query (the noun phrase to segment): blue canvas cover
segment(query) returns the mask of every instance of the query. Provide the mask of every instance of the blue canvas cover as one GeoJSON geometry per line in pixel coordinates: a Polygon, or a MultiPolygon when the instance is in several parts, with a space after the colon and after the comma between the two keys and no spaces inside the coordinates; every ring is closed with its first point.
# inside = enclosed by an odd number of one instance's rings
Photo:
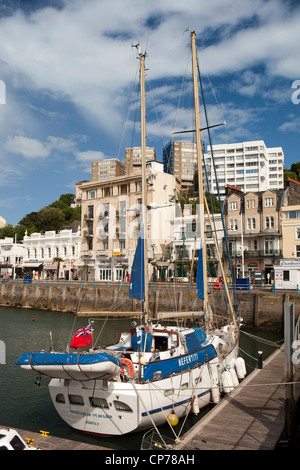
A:
{"type": "Polygon", "coordinates": [[[217,354],[215,349],[211,344],[199,350],[192,353],[170,359],[149,363],[144,366],[144,374],[143,378],[144,382],[148,380],[153,380],[155,372],[160,372],[161,379],[167,377],[173,373],[180,373],[181,371],[191,369],[196,366],[216,357],[217,354]]]}
{"type": "Polygon", "coordinates": [[[141,336],[137,335],[137,333],[134,334],[131,340],[131,344],[134,351],[144,351],[144,347],[146,352],[150,352],[151,351],[152,341],[152,336],[148,331],[146,337],[146,333],[143,329],[142,331],[142,335],[141,336]],[[146,342],[146,348],[145,345],[145,340],[146,342]]]}
{"type": "Polygon", "coordinates": [[[186,335],[185,334],[186,344],[189,353],[193,352],[203,347],[203,342],[206,340],[207,336],[205,332],[202,328],[195,328],[194,331],[186,335]]]}
{"type": "Polygon", "coordinates": [[[114,363],[121,367],[119,359],[111,355],[104,353],[78,355],[80,354],[54,353],[47,353],[42,352],[40,353],[29,353],[23,354],[16,360],[15,364],[18,365],[46,366],[61,365],[78,365],[76,364],[84,365],[93,364],[101,362],[105,362],[109,361],[114,363]]]}
{"type": "Polygon", "coordinates": [[[145,297],[144,260],[144,239],[140,237],[139,238],[137,246],[131,271],[129,293],[129,297],[145,301],[145,297]]]}

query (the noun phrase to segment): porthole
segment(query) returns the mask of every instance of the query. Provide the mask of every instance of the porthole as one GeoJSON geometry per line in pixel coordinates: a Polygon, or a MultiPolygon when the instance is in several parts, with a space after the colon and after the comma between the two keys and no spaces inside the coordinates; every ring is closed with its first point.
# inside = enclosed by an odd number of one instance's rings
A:
{"type": "Polygon", "coordinates": [[[116,410],[119,411],[125,412],[132,413],[133,411],[131,407],[125,403],[117,400],[114,400],[113,403],[116,410]]]}
{"type": "Polygon", "coordinates": [[[104,409],[108,409],[109,407],[107,400],[103,398],[97,397],[90,397],[90,404],[92,407],[96,407],[104,409]]]}
{"type": "Polygon", "coordinates": [[[61,393],[60,393],[56,395],[56,402],[59,403],[65,403],[65,398],[63,394],[61,393]]]}

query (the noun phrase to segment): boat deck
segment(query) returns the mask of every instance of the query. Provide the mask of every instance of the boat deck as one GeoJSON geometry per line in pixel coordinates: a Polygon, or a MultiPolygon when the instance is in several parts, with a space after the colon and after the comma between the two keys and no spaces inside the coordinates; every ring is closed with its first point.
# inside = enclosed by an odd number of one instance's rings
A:
{"type": "Polygon", "coordinates": [[[28,445],[34,447],[40,448],[42,450],[75,450],[73,451],[81,450],[112,450],[109,448],[103,447],[75,441],[67,439],[57,437],[50,435],[46,432],[42,431],[39,433],[14,428],[28,445]]]}
{"type": "MultiPolygon", "coordinates": [[[[176,445],[173,449],[218,450],[274,450],[280,439],[285,427],[285,400],[284,371],[284,351],[281,347],[273,353],[266,361],[262,369],[257,369],[244,380],[235,391],[228,395],[202,419],[182,437],[180,444],[176,445]]],[[[300,382],[300,367],[295,365],[295,382],[300,382]]],[[[295,390],[295,400],[299,400],[300,390],[300,384],[296,383],[295,390]]]]}

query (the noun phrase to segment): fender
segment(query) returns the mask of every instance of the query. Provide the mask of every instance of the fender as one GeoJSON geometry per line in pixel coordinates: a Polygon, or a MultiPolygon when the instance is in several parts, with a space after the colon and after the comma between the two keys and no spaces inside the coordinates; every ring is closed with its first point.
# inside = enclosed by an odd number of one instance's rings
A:
{"type": "Polygon", "coordinates": [[[132,361],[126,358],[119,358],[120,361],[122,365],[121,376],[124,374],[125,364],[127,367],[129,372],[129,376],[132,377],[134,373],[134,367],[132,361]]]}

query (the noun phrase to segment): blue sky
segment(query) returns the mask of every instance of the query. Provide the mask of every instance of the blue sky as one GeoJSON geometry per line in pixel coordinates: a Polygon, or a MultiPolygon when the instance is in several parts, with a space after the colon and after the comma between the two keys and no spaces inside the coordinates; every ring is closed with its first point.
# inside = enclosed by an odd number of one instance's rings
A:
{"type": "Polygon", "coordinates": [[[139,144],[139,121],[135,122],[135,111],[139,114],[134,87],[138,66],[134,44],[138,42],[147,53],[147,144],[156,148],[158,160],[162,160],[162,148],[171,138],[172,131],[192,128],[191,101],[188,94],[190,86],[190,29],[196,32],[200,67],[207,96],[206,101],[211,125],[226,120],[227,126],[213,131],[213,143],[225,143],[262,139],[268,147],[283,146],[286,169],[299,160],[300,106],[291,96],[300,97],[292,86],[293,82],[300,79],[300,6],[298,1],[288,0],[171,0],[57,0],[50,1],[1,0],[0,5],[0,78],[6,85],[5,104],[0,104],[0,214],[9,224],[17,224],[22,217],[51,203],[62,194],[75,191],[75,183],[91,177],[91,161],[114,157],[124,160],[124,147],[139,144]],[[188,93],[179,101],[182,88],[188,93]]]}

